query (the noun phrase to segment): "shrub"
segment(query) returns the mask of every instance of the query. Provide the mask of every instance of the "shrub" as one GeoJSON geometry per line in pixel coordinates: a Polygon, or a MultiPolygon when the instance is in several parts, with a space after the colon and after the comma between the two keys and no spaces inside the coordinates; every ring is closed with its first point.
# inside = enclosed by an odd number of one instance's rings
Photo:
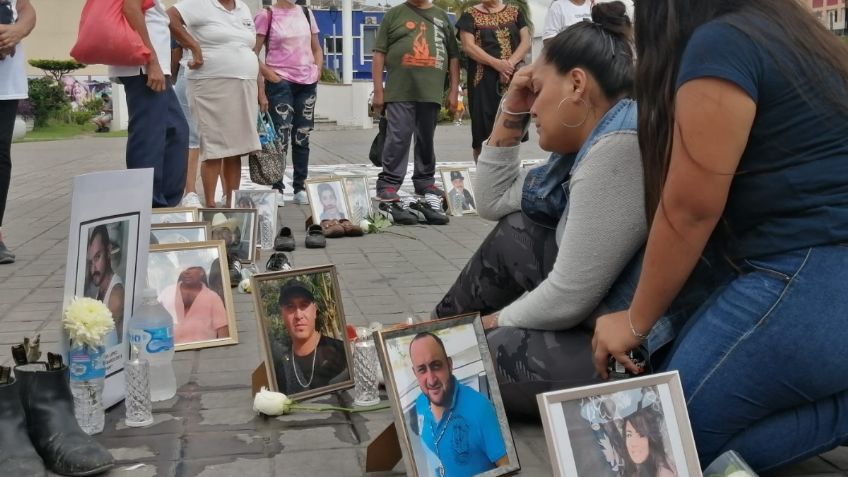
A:
{"type": "Polygon", "coordinates": [[[338,83],[339,81],[334,71],[327,68],[322,68],[322,71],[320,81],[323,82],[334,83],[338,83]]]}
{"type": "Polygon", "coordinates": [[[29,80],[29,99],[32,105],[35,118],[35,123],[36,127],[42,127],[47,125],[49,119],[66,108],[71,108],[68,99],[64,92],[63,88],[53,79],[49,77],[42,77],[29,80]]]}
{"type": "Polygon", "coordinates": [[[17,115],[25,119],[30,119],[34,118],[35,112],[32,103],[29,99],[23,99],[19,100],[17,110],[17,115]]]}
{"type": "Polygon", "coordinates": [[[439,112],[438,121],[439,122],[451,122],[453,121],[453,117],[448,109],[444,107],[442,107],[439,112]]]}
{"type": "Polygon", "coordinates": [[[73,123],[80,125],[84,125],[90,122],[94,115],[90,111],[83,109],[78,110],[70,112],[70,118],[73,123]]]}
{"type": "Polygon", "coordinates": [[[29,60],[29,64],[34,67],[41,69],[54,78],[58,82],[60,82],[62,77],[66,74],[85,67],[86,65],[77,62],[73,60],[61,60],[39,59],[29,60]]]}

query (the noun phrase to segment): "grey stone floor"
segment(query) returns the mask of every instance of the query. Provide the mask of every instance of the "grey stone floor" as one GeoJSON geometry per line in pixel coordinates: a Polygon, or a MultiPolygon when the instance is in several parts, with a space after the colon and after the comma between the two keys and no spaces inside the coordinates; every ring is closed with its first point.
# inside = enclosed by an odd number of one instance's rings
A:
{"type": "MultiPolygon", "coordinates": [[[[340,413],[303,413],[277,418],[258,417],[251,411],[250,374],[259,362],[257,335],[251,295],[234,293],[240,340],[239,345],[178,353],[174,363],[180,387],[176,398],[157,405],[155,426],[145,429],[128,429],[122,423],[124,409],[120,405],[108,412],[106,430],[98,439],[111,449],[120,464],[109,476],[350,476],[363,475],[365,446],[392,420],[389,411],[350,416],[340,413]]],[[[45,349],[57,349],[68,235],[72,177],[80,173],[123,168],[124,138],[89,138],[77,140],[13,145],[13,182],[3,232],[18,256],[16,264],[0,266],[0,364],[9,364],[9,346],[26,335],[41,334],[45,349]]],[[[476,217],[455,218],[445,227],[414,226],[396,229],[415,238],[389,234],[331,240],[325,250],[306,250],[302,245],[306,208],[289,204],[279,210],[283,221],[295,231],[299,247],[293,256],[297,267],[333,263],[338,269],[347,321],[356,325],[372,322],[395,323],[411,315],[428,313],[492,225],[476,217]]],[[[312,135],[313,164],[320,165],[368,163],[366,154],[375,131],[317,131],[312,135]]],[[[544,438],[539,424],[515,422],[512,427],[524,476],[551,476],[544,438]]],[[[842,448],[776,473],[771,476],[848,476],[848,450],[842,448]]],[[[437,131],[437,156],[444,161],[469,161],[468,127],[443,126],[437,131]]],[[[348,403],[351,397],[345,392],[315,400],[319,403],[348,403]]],[[[527,159],[546,157],[531,141],[525,149],[527,159]]],[[[385,475],[403,475],[401,465],[385,475]]]]}

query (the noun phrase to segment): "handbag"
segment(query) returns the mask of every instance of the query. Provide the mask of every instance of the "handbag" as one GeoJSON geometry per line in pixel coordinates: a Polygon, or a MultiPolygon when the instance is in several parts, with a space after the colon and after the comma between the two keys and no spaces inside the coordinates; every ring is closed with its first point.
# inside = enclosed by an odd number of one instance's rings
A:
{"type": "Polygon", "coordinates": [[[378,133],[372,142],[369,153],[369,159],[375,167],[382,167],[382,154],[385,140],[387,125],[387,120],[385,114],[382,114],[379,120],[378,129],[378,133]]]}
{"type": "Polygon", "coordinates": [[[259,115],[257,125],[261,150],[250,154],[248,163],[251,182],[262,185],[273,185],[282,181],[285,172],[287,151],[275,129],[270,115],[266,112],[259,115]]]}
{"type": "MultiPolygon", "coordinates": [[[[123,13],[124,0],[87,0],[81,14],[77,40],[69,54],[77,61],[84,64],[100,64],[118,66],[138,66],[145,65],[150,61],[151,51],[143,42],[139,34],[130,25],[123,13]]],[[[154,0],[144,0],[142,7],[144,11],[154,6],[154,0]]]]}

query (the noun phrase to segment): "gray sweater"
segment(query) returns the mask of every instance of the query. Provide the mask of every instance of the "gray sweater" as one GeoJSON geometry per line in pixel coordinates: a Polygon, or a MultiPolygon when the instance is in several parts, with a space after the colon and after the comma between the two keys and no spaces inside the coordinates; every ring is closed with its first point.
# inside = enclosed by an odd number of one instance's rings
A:
{"type": "MultiPolygon", "coordinates": [[[[556,235],[559,250],[552,271],[537,287],[503,309],[499,316],[499,325],[546,330],[561,330],[573,327],[591,316],[623,269],[644,243],[647,235],[642,164],[635,132],[619,131],[603,136],[590,149],[575,169],[569,184],[569,207],[558,223],[556,235]]],[[[478,160],[475,187],[479,215],[493,221],[520,209],[523,184],[527,171],[520,167],[519,146],[500,148],[484,144],[478,160]]]]}

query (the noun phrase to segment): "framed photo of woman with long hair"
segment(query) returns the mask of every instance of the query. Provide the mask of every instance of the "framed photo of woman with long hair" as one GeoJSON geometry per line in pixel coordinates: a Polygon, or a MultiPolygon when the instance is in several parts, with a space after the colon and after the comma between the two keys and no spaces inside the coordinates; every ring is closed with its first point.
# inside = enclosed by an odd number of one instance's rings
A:
{"type": "Polygon", "coordinates": [[[537,398],[554,474],[559,477],[609,477],[649,475],[659,477],[700,477],[702,476],[678,372],[670,372],[539,394],[537,398]]]}

